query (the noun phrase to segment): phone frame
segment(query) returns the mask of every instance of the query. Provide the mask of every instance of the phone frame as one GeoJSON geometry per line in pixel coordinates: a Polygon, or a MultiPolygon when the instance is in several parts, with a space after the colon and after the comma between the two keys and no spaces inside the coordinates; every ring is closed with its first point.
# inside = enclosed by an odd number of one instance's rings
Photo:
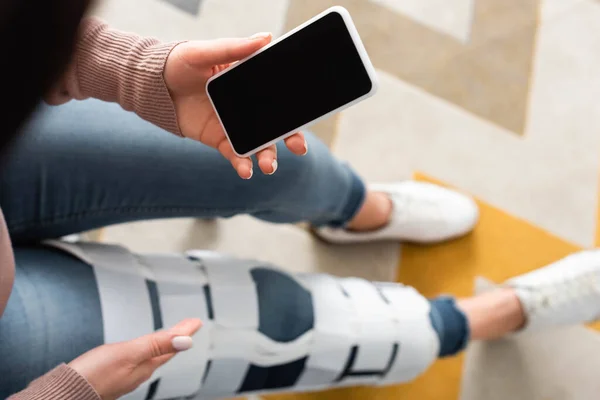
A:
{"type": "Polygon", "coordinates": [[[256,52],[223,70],[210,78],[207,82],[205,90],[208,98],[216,114],[220,124],[224,131],[227,139],[235,154],[239,157],[248,157],[257,153],[307,127],[356,104],[365,99],[374,95],[377,91],[379,86],[377,75],[349,12],[343,6],[334,6],[326,10],[278,38],[256,52]],[[208,87],[211,82],[229,71],[235,68],[257,55],[327,15],[334,12],[341,15],[349,32],[367,73],[371,81],[372,86],[369,92],[347,104],[337,108],[322,116],[292,130],[246,153],[242,154],[238,153],[229,136],[211,96],[208,87]]]}

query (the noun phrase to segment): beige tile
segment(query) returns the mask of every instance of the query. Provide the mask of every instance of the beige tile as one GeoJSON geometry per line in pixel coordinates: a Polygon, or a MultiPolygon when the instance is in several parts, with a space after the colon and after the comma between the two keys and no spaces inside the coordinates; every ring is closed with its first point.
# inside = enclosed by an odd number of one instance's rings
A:
{"type": "Polygon", "coordinates": [[[383,6],[362,0],[290,0],[287,16],[286,30],[296,26],[329,7],[339,4],[347,8],[351,14],[369,54],[376,67],[401,76],[413,74],[423,69],[427,69],[432,65],[438,65],[444,60],[460,51],[462,47],[459,42],[448,36],[440,34],[410,18],[396,13],[383,6]]]}
{"type": "Polygon", "coordinates": [[[600,1],[596,0],[543,0],[540,15],[541,21],[548,21],[555,18],[559,17],[563,14],[571,10],[575,6],[579,3],[584,2],[597,2],[600,6],[600,1]]]}
{"type": "Polygon", "coordinates": [[[409,17],[392,11],[388,8],[376,3],[362,0],[290,0],[286,28],[291,28],[330,6],[337,4],[345,6],[351,13],[371,58],[376,67],[420,87],[502,127],[519,134],[524,132],[526,121],[530,75],[537,24],[538,0],[476,0],[470,43],[465,45],[454,38],[434,30],[409,17]]]}
{"type": "Polygon", "coordinates": [[[490,41],[484,45],[467,50],[455,56],[439,67],[413,75],[412,83],[418,85],[432,93],[450,101],[513,132],[523,133],[526,125],[534,47],[533,40],[527,40],[534,37],[536,26],[527,26],[517,31],[490,41]]]}
{"type": "Polygon", "coordinates": [[[105,228],[101,228],[94,230],[85,232],[81,234],[81,236],[82,240],[86,241],[97,242],[104,242],[105,228]]]}
{"type": "Polygon", "coordinates": [[[203,0],[199,16],[193,16],[159,0],[105,0],[98,3],[95,14],[101,16],[113,25],[119,28],[136,32],[140,34],[158,37],[164,40],[200,40],[227,37],[244,37],[258,32],[271,31],[276,36],[280,35],[283,29],[287,4],[287,0],[242,0],[203,0]]]}
{"type": "Polygon", "coordinates": [[[470,36],[475,0],[455,0],[451,1],[445,0],[369,0],[374,3],[382,5],[395,12],[408,16],[426,26],[441,33],[451,36],[463,43],[468,43],[470,36]]]}
{"type": "MultiPolygon", "coordinates": [[[[469,47],[476,47],[487,44],[487,42],[492,41],[507,36],[514,36],[516,33],[519,39],[515,38],[511,41],[512,45],[517,48],[522,44],[527,44],[527,42],[533,42],[535,38],[535,28],[539,22],[540,0],[476,0],[476,4],[474,10],[473,22],[469,47]],[[523,35],[519,35],[518,31],[529,27],[529,31],[523,33],[523,35]]],[[[531,57],[531,53],[525,55],[531,57]]]]}
{"type": "Polygon", "coordinates": [[[600,335],[583,327],[570,327],[563,329],[519,336],[509,340],[485,343],[473,343],[467,353],[463,379],[461,400],[547,400],[551,399],[578,400],[596,400],[600,391],[600,384],[596,373],[600,370],[600,335]]]}
{"type": "Polygon", "coordinates": [[[321,121],[316,124],[309,127],[308,130],[312,132],[331,148],[335,141],[337,135],[340,116],[340,114],[337,114],[330,117],[325,120],[321,121]]]}
{"type": "Polygon", "coordinates": [[[486,201],[570,241],[586,247],[594,244],[600,144],[600,82],[597,71],[600,66],[600,30],[597,22],[600,18],[600,6],[595,2],[585,0],[571,5],[566,12],[554,13],[550,19],[543,21],[539,29],[529,99],[526,136],[511,135],[495,124],[474,116],[454,103],[432,95],[421,88],[388,73],[381,73],[381,89],[375,97],[344,112],[341,119],[339,137],[335,150],[342,157],[349,160],[369,180],[392,180],[409,177],[415,169],[469,191],[486,201]]]}
{"type": "MultiPolygon", "coordinates": [[[[414,171],[419,171],[474,194],[489,203],[575,243],[588,247],[594,242],[599,160],[600,136],[588,127],[600,126],[600,113],[591,98],[600,93],[585,77],[589,68],[599,63],[587,64],[595,56],[589,53],[595,42],[590,38],[587,45],[576,52],[581,55],[587,54],[579,63],[572,57],[568,58],[572,73],[566,75],[553,68],[544,73],[534,90],[535,96],[532,118],[536,128],[524,138],[509,134],[504,130],[424,91],[385,73],[381,73],[379,95],[344,112],[340,122],[340,132],[335,148],[336,154],[347,160],[369,181],[391,181],[411,177],[414,171]]],[[[555,59],[557,48],[550,48],[544,58],[555,59]]],[[[564,50],[571,49],[567,36],[563,36],[564,50]]],[[[549,41],[559,42],[559,38],[548,38],[549,41]]],[[[555,34],[564,34],[560,28],[555,34]]]]}
{"type": "Polygon", "coordinates": [[[142,252],[177,252],[193,249],[211,250],[272,263],[288,271],[301,272],[326,272],[341,276],[356,276],[374,280],[391,280],[395,278],[396,266],[399,254],[398,244],[392,243],[385,243],[351,246],[334,246],[325,244],[315,239],[304,229],[289,225],[279,225],[264,223],[249,217],[241,216],[226,220],[215,220],[211,221],[191,220],[152,221],[128,224],[107,228],[104,241],[120,243],[135,251],[142,252]]]}

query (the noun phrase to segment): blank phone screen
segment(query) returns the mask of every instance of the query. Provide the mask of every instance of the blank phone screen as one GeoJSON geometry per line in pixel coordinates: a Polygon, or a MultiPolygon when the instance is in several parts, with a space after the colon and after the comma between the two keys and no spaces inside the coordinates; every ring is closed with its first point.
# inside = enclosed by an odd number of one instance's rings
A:
{"type": "Polygon", "coordinates": [[[373,85],[342,16],[336,12],[331,12],[303,29],[288,37],[210,82],[207,89],[219,116],[236,151],[240,154],[245,154],[269,142],[369,93],[373,85]]]}

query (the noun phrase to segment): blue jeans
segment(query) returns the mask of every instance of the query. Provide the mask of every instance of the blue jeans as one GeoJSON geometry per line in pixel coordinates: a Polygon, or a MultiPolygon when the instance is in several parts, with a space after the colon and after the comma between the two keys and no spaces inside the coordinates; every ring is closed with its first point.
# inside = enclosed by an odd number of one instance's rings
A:
{"type": "MultiPolygon", "coordinates": [[[[266,221],[282,223],[307,221],[315,225],[343,226],[358,212],[365,195],[365,187],[361,179],[346,165],[335,159],[324,145],[312,135],[307,135],[309,154],[304,157],[293,156],[284,146],[279,146],[279,169],[274,176],[266,176],[258,173],[249,181],[240,179],[227,161],[215,151],[195,142],[174,137],[114,105],[91,100],[54,107],[43,107],[26,128],[23,135],[0,168],[0,206],[3,210],[14,246],[17,267],[15,285],[6,310],[0,321],[0,399],[19,390],[30,381],[61,362],[67,362],[86,351],[103,343],[100,308],[94,276],[90,267],[70,256],[51,249],[32,246],[38,241],[118,223],[158,218],[190,217],[209,218],[249,214],[266,221]]],[[[467,321],[450,298],[432,300],[432,323],[440,337],[442,356],[456,353],[464,347],[468,337],[467,321]]]]}
{"type": "Polygon", "coordinates": [[[159,218],[188,217],[227,217],[239,214],[250,214],[263,220],[282,223],[308,221],[314,224],[342,225],[352,218],[362,203],[365,191],[363,183],[349,167],[335,159],[324,145],[312,135],[306,135],[310,152],[304,157],[295,156],[283,146],[278,147],[279,170],[270,177],[257,172],[249,182],[239,178],[229,163],[218,152],[199,143],[170,135],[115,105],[92,100],[83,102],[73,102],[60,107],[45,107],[29,126],[8,161],[0,171],[0,201],[13,241],[18,244],[123,222],[159,218]]]}

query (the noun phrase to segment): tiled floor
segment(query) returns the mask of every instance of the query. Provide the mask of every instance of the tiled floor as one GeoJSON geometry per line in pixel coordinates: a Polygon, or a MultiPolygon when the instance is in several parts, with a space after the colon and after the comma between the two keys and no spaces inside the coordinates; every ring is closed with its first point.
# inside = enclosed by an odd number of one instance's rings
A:
{"type": "MultiPolygon", "coordinates": [[[[203,247],[269,260],[296,271],[326,270],[341,275],[357,275],[373,279],[401,279],[430,295],[441,291],[467,295],[473,292],[477,275],[496,281],[543,265],[577,249],[598,244],[598,183],[600,138],[600,1],[588,0],[254,0],[107,0],[97,11],[116,26],[169,40],[245,35],[269,30],[278,35],[334,3],[348,7],[380,75],[382,86],[378,95],[314,129],[339,156],[350,161],[368,180],[393,180],[413,177],[438,181],[472,193],[480,200],[483,221],[472,236],[446,245],[429,248],[387,244],[349,248],[329,247],[314,241],[305,230],[290,226],[270,226],[241,216],[227,221],[162,221],[107,228],[104,239],[123,243],[137,250],[178,250],[203,247]]],[[[600,336],[590,328],[578,327],[535,337],[519,337],[501,343],[472,345],[464,356],[441,362],[415,383],[387,389],[367,389],[286,397],[318,399],[459,399],[596,400],[600,387],[595,375],[600,365],[600,336]]]]}

